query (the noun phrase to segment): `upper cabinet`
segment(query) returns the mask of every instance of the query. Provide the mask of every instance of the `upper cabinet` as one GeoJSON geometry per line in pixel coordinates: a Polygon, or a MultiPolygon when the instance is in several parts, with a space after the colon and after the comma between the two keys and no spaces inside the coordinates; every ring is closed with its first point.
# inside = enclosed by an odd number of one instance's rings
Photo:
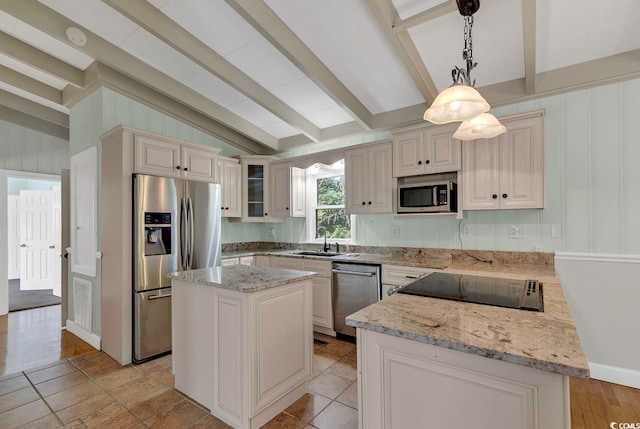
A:
{"type": "Polygon", "coordinates": [[[393,133],[393,177],[401,177],[457,171],[461,168],[460,140],[451,137],[459,125],[459,123],[436,126],[431,126],[397,133],[393,133]]]}
{"type": "Polygon", "coordinates": [[[273,162],[270,166],[272,190],[271,195],[271,208],[272,216],[280,218],[291,217],[304,217],[306,213],[305,205],[306,203],[306,175],[305,170],[299,168],[293,167],[289,161],[283,162],[273,162]]]}
{"type": "Polygon", "coordinates": [[[348,214],[377,213],[392,213],[393,209],[392,151],[392,143],[383,143],[345,151],[345,207],[348,214]]]}
{"type": "Polygon", "coordinates": [[[222,193],[222,198],[221,207],[222,217],[226,217],[233,218],[242,216],[242,168],[238,159],[218,157],[218,181],[221,185],[222,193]]]}
{"type": "Polygon", "coordinates": [[[271,163],[275,158],[267,156],[241,156],[240,161],[242,168],[242,222],[283,222],[282,217],[276,216],[271,212],[271,200],[270,193],[272,188],[270,170],[271,163]]]}
{"type": "Polygon", "coordinates": [[[218,149],[184,143],[166,138],[144,135],[135,135],[134,144],[134,172],[140,173],[208,182],[216,182],[216,169],[218,149]]]}
{"type": "Polygon", "coordinates": [[[499,119],[507,129],[506,133],[489,140],[485,139],[463,142],[463,162],[462,182],[463,196],[463,210],[520,209],[543,208],[545,185],[543,117],[541,112],[535,112],[533,117],[529,112],[526,118],[522,115],[499,119]]]}

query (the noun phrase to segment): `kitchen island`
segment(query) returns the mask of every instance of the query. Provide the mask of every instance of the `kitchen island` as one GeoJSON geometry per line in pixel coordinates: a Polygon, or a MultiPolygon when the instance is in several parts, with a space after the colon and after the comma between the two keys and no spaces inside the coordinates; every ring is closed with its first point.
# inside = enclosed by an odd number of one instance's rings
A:
{"type": "Polygon", "coordinates": [[[347,324],[357,328],[360,416],[362,428],[447,427],[550,429],[570,428],[569,388],[568,377],[589,377],[588,365],[558,279],[547,268],[542,273],[523,267],[474,264],[472,269],[446,268],[445,272],[527,280],[535,277],[543,281],[544,312],[535,312],[433,298],[397,294],[347,317],[347,324]]]}
{"type": "Polygon", "coordinates": [[[172,341],[175,388],[210,409],[212,414],[235,428],[259,428],[307,392],[307,383],[312,371],[313,340],[312,325],[312,272],[235,265],[227,267],[194,270],[171,274],[172,282],[172,341]]]}

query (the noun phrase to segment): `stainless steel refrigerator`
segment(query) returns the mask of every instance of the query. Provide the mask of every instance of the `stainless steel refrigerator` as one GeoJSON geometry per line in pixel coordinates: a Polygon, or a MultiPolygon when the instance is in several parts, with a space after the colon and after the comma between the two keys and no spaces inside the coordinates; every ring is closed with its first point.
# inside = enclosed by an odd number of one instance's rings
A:
{"type": "Polygon", "coordinates": [[[138,363],[171,352],[171,281],[166,277],[170,272],[221,266],[221,185],[137,174],[133,174],[133,181],[133,247],[133,361],[138,363]]]}

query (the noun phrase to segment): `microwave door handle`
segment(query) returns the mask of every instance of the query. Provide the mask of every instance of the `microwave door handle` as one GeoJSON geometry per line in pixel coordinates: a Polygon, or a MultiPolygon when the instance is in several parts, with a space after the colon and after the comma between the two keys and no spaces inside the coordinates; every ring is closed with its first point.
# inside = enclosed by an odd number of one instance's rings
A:
{"type": "Polygon", "coordinates": [[[433,207],[438,206],[438,202],[437,198],[438,194],[438,188],[437,186],[433,186],[432,190],[433,194],[433,201],[432,199],[433,204],[431,205],[435,206],[433,207]]]}

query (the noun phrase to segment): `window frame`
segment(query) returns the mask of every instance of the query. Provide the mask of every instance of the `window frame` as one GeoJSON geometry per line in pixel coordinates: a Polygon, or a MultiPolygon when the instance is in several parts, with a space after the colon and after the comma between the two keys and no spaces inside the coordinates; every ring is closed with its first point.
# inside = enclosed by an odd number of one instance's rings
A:
{"type": "MultiPolygon", "coordinates": [[[[306,224],[306,238],[308,243],[324,243],[324,238],[316,238],[316,210],[341,208],[345,208],[345,204],[339,205],[317,205],[317,180],[320,179],[340,176],[344,176],[344,169],[329,171],[325,171],[312,174],[307,173],[306,180],[307,185],[306,224]]],[[[349,215],[351,226],[351,238],[345,239],[327,238],[332,242],[326,241],[330,244],[334,243],[345,244],[355,244],[355,230],[356,222],[355,215],[349,215]]]]}

